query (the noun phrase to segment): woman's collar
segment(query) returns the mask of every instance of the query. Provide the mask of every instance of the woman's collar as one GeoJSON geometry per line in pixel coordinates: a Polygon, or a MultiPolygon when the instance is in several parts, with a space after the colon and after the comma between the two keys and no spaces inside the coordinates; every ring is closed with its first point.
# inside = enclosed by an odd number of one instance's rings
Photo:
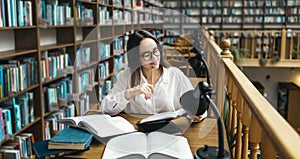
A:
{"type": "MultiPolygon", "coordinates": [[[[164,83],[168,83],[168,82],[171,77],[170,78],[171,75],[170,70],[163,66],[161,66],[162,68],[162,74],[159,80],[160,80],[164,83]]],[[[141,78],[142,82],[147,82],[147,81],[142,71],[142,69],[140,69],[141,78]]]]}

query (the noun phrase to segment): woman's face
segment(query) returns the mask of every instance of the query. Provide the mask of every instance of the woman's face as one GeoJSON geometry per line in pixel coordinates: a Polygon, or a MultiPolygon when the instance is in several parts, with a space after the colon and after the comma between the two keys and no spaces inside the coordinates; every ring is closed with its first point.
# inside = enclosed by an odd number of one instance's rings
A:
{"type": "Polygon", "coordinates": [[[139,47],[140,52],[139,53],[140,59],[139,57],[142,67],[145,68],[152,68],[156,69],[159,68],[160,58],[160,52],[157,46],[157,45],[153,39],[149,38],[146,38],[142,40],[139,47]]]}

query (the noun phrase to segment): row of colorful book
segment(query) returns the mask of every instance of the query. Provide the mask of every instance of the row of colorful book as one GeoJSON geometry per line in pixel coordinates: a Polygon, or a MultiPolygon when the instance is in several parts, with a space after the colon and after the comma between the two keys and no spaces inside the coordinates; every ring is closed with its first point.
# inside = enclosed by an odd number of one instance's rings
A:
{"type": "Polygon", "coordinates": [[[33,20],[32,11],[32,3],[31,1],[13,0],[0,0],[0,27],[17,27],[17,26],[21,27],[26,26],[32,26],[33,24],[32,18],[33,20]]]}
{"type": "Polygon", "coordinates": [[[37,84],[38,73],[37,64],[36,60],[33,58],[26,58],[21,60],[17,59],[15,60],[1,61],[0,68],[0,98],[2,98],[10,95],[10,94],[18,92],[23,90],[35,84],[37,84]]]}
{"type": "Polygon", "coordinates": [[[54,82],[48,85],[43,87],[44,99],[44,109],[45,113],[48,112],[58,110],[60,106],[65,105],[69,102],[68,101],[69,94],[72,94],[72,80],[70,77],[66,77],[66,78],[61,79],[54,82]]]}
{"type": "Polygon", "coordinates": [[[0,157],[4,159],[15,159],[34,158],[35,156],[34,152],[33,151],[33,143],[35,142],[34,137],[32,133],[21,133],[21,134],[9,139],[9,140],[2,145],[0,147],[0,157]]]}
{"type": "Polygon", "coordinates": [[[68,53],[63,54],[60,51],[54,50],[51,51],[43,51],[41,54],[41,60],[42,76],[42,80],[45,81],[52,79],[59,76],[60,75],[62,75],[64,70],[65,69],[69,67],[72,67],[72,63],[68,53]]]}
{"type": "Polygon", "coordinates": [[[8,138],[15,133],[30,123],[34,122],[34,96],[33,92],[27,92],[16,97],[15,97],[1,103],[0,108],[0,141],[1,141],[8,138]]]}
{"type": "Polygon", "coordinates": [[[74,24],[72,14],[72,7],[68,4],[70,3],[60,3],[60,5],[58,0],[47,1],[45,0],[41,0],[41,3],[42,19],[46,20],[47,24],[51,26],[64,25],[72,25],[74,24]]]}
{"type": "Polygon", "coordinates": [[[66,127],[62,124],[61,123],[57,123],[58,120],[62,118],[69,117],[73,117],[76,115],[75,112],[75,106],[73,103],[69,103],[61,107],[60,108],[60,109],[54,112],[45,118],[44,123],[44,138],[47,140],[51,138],[57,134],[60,131],[66,127]]]}

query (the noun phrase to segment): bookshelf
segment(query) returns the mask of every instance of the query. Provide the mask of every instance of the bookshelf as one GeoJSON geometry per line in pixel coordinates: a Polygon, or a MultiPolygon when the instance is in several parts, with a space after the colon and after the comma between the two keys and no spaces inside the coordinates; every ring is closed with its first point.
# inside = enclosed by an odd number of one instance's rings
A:
{"type": "MultiPolygon", "coordinates": [[[[140,4],[135,0],[37,0],[16,1],[1,0],[0,29],[0,52],[1,66],[7,65],[3,70],[10,70],[15,73],[19,73],[15,81],[16,86],[8,91],[6,90],[4,80],[8,77],[0,73],[0,83],[2,77],[0,104],[0,108],[5,109],[7,103],[16,100],[16,104],[24,95],[28,96],[28,102],[32,102],[34,118],[17,130],[13,131],[11,134],[1,138],[1,145],[5,144],[11,137],[16,136],[22,133],[33,133],[35,140],[38,141],[48,139],[64,127],[60,124],[55,124],[56,119],[66,115],[70,116],[79,115],[83,115],[88,109],[99,109],[101,103],[101,99],[112,86],[116,79],[116,75],[122,68],[126,67],[126,46],[127,34],[135,29],[142,28],[162,28],[163,22],[162,4],[158,1],[144,1],[140,4]],[[22,11],[18,5],[15,5],[15,9],[14,13],[10,13],[5,8],[8,4],[17,4],[28,5],[28,10],[22,11]],[[21,16],[15,13],[22,13],[28,18],[21,21],[21,16]],[[25,73],[21,71],[25,69],[25,73]]],[[[14,114],[11,114],[11,118],[15,118],[14,114]]]]}
{"type": "Polygon", "coordinates": [[[295,130],[299,129],[300,125],[298,113],[299,112],[299,108],[296,103],[300,102],[299,101],[299,98],[298,98],[300,94],[300,87],[295,84],[296,83],[288,82],[279,82],[277,91],[278,95],[277,111],[295,128],[295,130]]]}
{"type": "Polygon", "coordinates": [[[193,1],[177,0],[173,1],[169,0],[164,0],[163,2],[167,9],[166,8],[165,28],[175,30],[183,34],[185,29],[190,29],[195,27],[195,23],[202,25],[208,28],[217,30],[230,29],[242,30],[247,29],[253,29],[254,27],[259,30],[274,29],[281,29],[282,25],[286,25],[287,28],[296,29],[300,22],[300,3],[296,0],[217,0],[213,1],[209,0],[197,0],[193,1]],[[175,27],[173,23],[177,24],[175,27]]]}

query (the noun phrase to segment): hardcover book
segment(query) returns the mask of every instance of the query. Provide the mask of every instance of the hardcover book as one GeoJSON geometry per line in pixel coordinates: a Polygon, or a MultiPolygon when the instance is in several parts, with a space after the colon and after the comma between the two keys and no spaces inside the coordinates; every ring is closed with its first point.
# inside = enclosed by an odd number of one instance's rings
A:
{"type": "Polygon", "coordinates": [[[35,142],[33,144],[33,149],[37,157],[37,158],[41,158],[46,156],[55,155],[59,155],[57,154],[64,152],[65,154],[65,150],[61,149],[48,149],[48,144],[49,140],[45,140],[41,141],[35,142]]]}
{"type": "Polygon", "coordinates": [[[90,133],[84,130],[77,128],[69,127],[62,130],[52,138],[49,140],[48,149],[66,149],[79,150],[83,150],[87,149],[90,145],[92,141],[93,135],[90,133]]]}
{"type": "Polygon", "coordinates": [[[74,117],[64,118],[58,120],[58,122],[64,123],[64,124],[83,129],[93,134],[96,139],[100,141],[105,142],[112,137],[128,133],[135,132],[136,130],[132,124],[122,117],[118,116],[112,117],[110,115],[104,114],[93,114],[95,115],[90,115],[74,117]]]}
{"type": "Polygon", "coordinates": [[[2,158],[5,159],[21,159],[20,156],[20,151],[18,150],[14,150],[4,149],[0,149],[0,153],[2,154],[2,158]]]}
{"type": "Polygon", "coordinates": [[[136,159],[157,158],[172,159],[176,158],[193,159],[193,155],[187,140],[185,137],[181,136],[172,135],[160,132],[143,133],[139,132],[128,134],[116,137],[109,140],[104,151],[103,159],[120,158],[125,159],[138,158],[136,159]]]}
{"type": "Polygon", "coordinates": [[[5,135],[9,135],[7,136],[14,134],[12,133],[13,131],[12,123],[11,110],[9,109],[2,109],[3,120],[4,122],[4,127],[5,135]]]}

